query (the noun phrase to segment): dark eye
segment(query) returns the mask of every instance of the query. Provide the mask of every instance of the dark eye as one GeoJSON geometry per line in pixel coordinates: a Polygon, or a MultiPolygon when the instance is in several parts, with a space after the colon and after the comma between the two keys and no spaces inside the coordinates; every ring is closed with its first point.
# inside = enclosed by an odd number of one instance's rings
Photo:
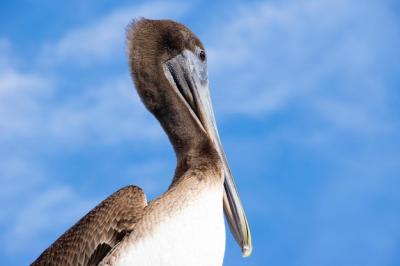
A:
{"type": "Polygon", "coordinates": [[[202,51],[204,50],[200,51],[199,56],[202,61],[205,61],[206,57],[206,55],[204,51],[202,51]]]}

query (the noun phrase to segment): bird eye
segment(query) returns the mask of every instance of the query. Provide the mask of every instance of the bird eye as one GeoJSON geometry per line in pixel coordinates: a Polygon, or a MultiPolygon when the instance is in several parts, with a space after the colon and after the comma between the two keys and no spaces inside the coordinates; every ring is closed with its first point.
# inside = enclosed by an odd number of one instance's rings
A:
{"type": "Polygon", "coordinates": [[[206,55],[204,51],[202,49],[199,54],[200,59],[203,61],[205,61],[206,57],[206,55]]]}

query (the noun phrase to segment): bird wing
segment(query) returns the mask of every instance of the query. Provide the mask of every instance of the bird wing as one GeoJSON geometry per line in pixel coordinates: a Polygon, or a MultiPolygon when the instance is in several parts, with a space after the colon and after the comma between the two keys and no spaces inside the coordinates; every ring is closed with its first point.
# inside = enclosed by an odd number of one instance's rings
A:
{"type": "Polygon", "coordinates": [[[131,232],[134,225],[141,218],[144,208],[148,204],[143,190],[136,186],[127,186],[114,193],[103,201],[82,218],[72,227],[61,236],[38,257],[32,264],[33,266],[44,265],[72,265],[96,265],[107,255],[109,251],[127,235],[131,232]]]}

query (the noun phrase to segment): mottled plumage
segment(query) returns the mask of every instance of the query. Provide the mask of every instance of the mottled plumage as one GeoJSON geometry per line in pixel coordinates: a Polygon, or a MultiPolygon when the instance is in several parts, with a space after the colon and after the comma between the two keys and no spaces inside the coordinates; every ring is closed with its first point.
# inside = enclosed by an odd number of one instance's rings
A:
{"type": "Polygon", "coordinates": [[[223,203],[231,229],[246,255],[251,248],[248,226],[219,138],[208,92],[207,63],[203,44],[190,30],[181,24],[168,20],[154,20],[142,19],[131,24],[128,29],[128,50],[131,73],[139,95],[147,109],[155,116],[169,137],[177,157],[177,165],[171,185],[164,194],[147,204],[144,193],[137,187],[127,187],[115,193],[100,204],[63,235],[38,258],[33,265],[127,265],[154,266],[201,265],[216,266],[222,264],[225,245],[225,235],[223,215],[223,203]]]}
{"type": "Polygon", "coordinates": [[[102,202],[81,219],[72,227],[53,243],[50,247],[46,249],[32,265],[36,266],[43,265],[66,265],[70,266],[87,265],[97,265],[114,246],[132,231],[133,227],[137,221],[142,215],[144,207],[147,205],[146,197],[141,189],[135,186],[127,186],[114,193],[102,202]]]}

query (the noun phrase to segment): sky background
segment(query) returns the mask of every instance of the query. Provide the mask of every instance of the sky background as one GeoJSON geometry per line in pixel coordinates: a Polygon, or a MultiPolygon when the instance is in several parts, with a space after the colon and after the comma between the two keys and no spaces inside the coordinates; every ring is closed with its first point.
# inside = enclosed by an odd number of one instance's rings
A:
{"type": "Polygon", "coordinates": [[[379,266],[400,265],[400,5],[398,1],[315,0],[293,1],[201,1],[188,2],[110,1],[43,1],[0,1],[0,183],[0,265],[27,265],[61,234],[96,204],[118,189],[128,184],[136,184],[143,188],[151,199],[165,191],[172,178],[175,165],[173,150],[160,126],[139,101],[129,76],[125,51],[125,27],[134,17],[169,18],[182,22],[194,31],[205,44],[208,54],[210,87],[221,137],[250,222],[254,244],[253,256],[242,260],[239,249],[228,233],[224,265],[379,266]]]}

